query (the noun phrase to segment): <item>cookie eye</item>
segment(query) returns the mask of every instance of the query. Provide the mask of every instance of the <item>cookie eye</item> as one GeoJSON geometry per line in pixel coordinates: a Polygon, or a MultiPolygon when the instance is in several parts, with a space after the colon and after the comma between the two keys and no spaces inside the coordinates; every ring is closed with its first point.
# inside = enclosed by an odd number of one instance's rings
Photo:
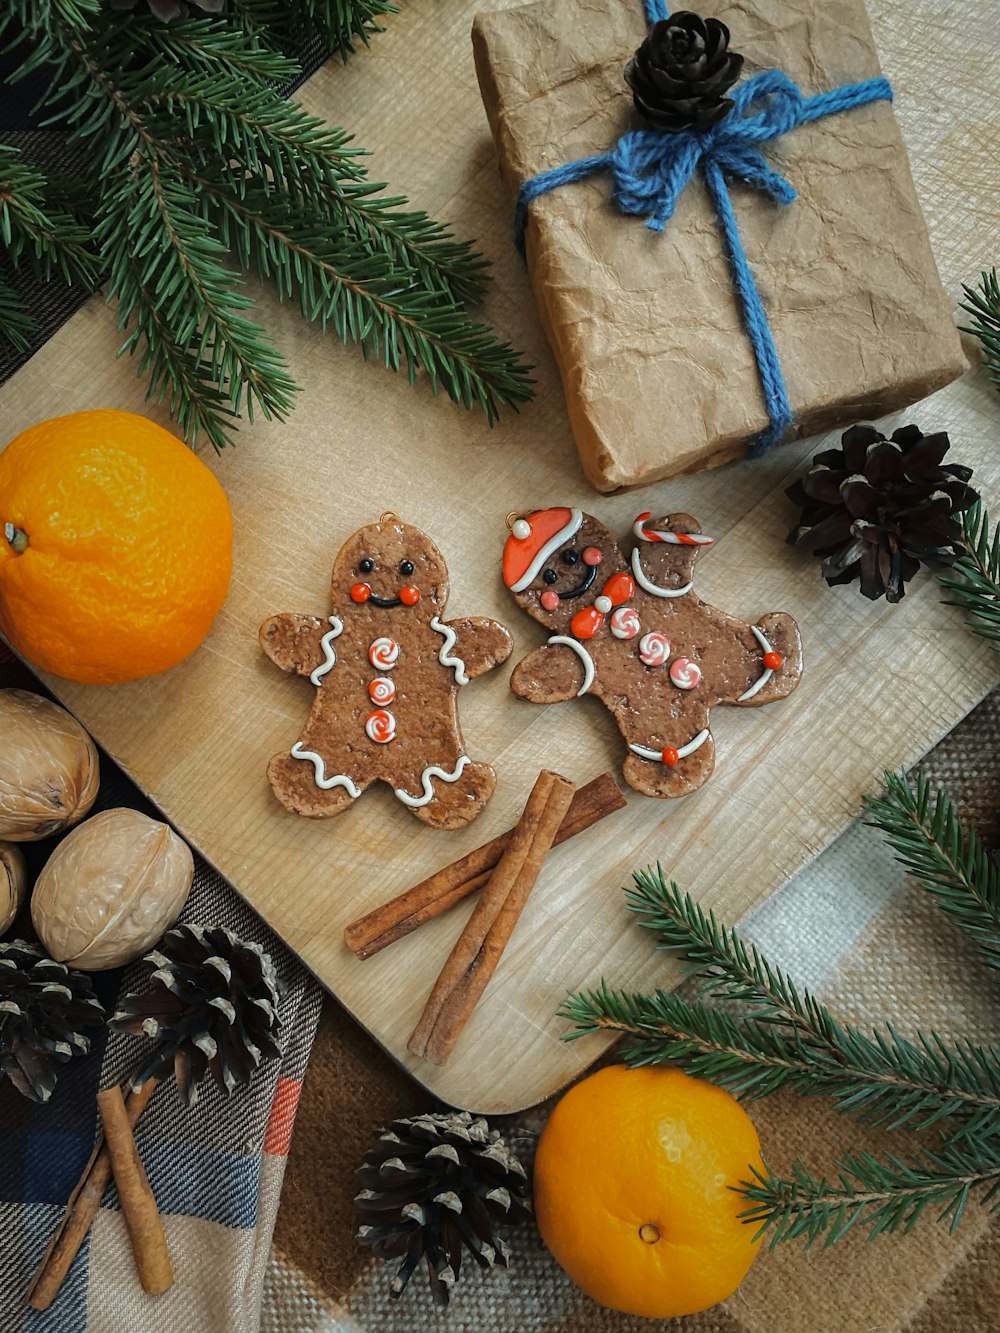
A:
{"type": "Polygon", "coordinates": [[[408,576],[413,574],[415,569],[414,563],[408,559],[404,559],[399,566],[399,573],[404,576],[408,576]]]}
{"type": "Polygon", "coordinates": [[[545,569],[542,576],[544,582],[550,585],[557,581],[558,575],[556,571],[552,569],[545,569]]]}
{"type": "Polygon", "coordinates": [[[578,563],[579,557],[578,553],[574,550],[570,549],[563,552],[561,556],[562,561],[567,565],[572,566],[578,563]]]}
{"type": "Polygon", "coordinates": [[[369,557],[361,559],[358,566],[360,572],[365,573],[371,572],[375,568],[375,563],[373,559],[369,557]]]}

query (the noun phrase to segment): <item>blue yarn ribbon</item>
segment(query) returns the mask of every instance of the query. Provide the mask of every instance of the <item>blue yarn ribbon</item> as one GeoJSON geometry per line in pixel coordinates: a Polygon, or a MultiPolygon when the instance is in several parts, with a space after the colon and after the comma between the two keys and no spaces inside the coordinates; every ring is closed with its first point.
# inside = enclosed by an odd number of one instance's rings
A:
{"type": "MultiPolygon", "coordinates": [[[[706,131],[671,133],[655,129],[628,130],[609,151],[574,161],[532,177],[520,187],[516,211],[514,236],[523,255],[527,210],[533,201],[559,187],[609,170],[612,176],[612,194],[623,213],[644,217],[648,228],[661,233],[672,216],[681,195],[699,166],[716,212],[742,307],[745,327],[755,355],[770,425],[751,442],[748,456],[759,457],[785,435],[794,418],[771,329],[739,233],[728,182],[734,178],[770,196],[777,204],[788,205],[798,197],[790,182],[766,162],[761,146],[808,122],[881,100],[892,101],[892,88],[885,78],[872,79],[806,98],[786,74],[777,70],[757,74],[737,86],[731,93],[733,107],[725,120],[706,131]]],[[[668,15],[663,0],[643,0],[647,19],[651,24],[668,15]]]]}

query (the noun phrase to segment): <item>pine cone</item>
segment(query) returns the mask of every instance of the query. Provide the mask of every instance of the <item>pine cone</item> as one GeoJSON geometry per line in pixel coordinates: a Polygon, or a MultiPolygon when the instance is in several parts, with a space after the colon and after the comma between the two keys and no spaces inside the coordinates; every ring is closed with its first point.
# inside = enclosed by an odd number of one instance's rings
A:
{"type": "Polygon", "coordinates": [[[508,1265],[509,1250],[494,1230],[498,1223],[520,1221],[531,1214],[525,1170],[495,1130],[484,1119],[458,1112],[424,1115],[395,1121],[379,1135],[376,1146],[370,1150],[357,1174],[363,1188],[356,1201],[368,1221],[358,1232],[358,1242],[371,1247],[381,1259],[403,1258],[389,1288],[393,1297],[399,1297],[420,1261],[425,1255],[435,1304],[448,1305],[450,1289],[458,1279],[463,1244],[482,1269],[508,1265]]]}
{"type": "Polygon", "coordinates": [[[158,1048],[132,1081],[136,1086],[151,1077],[163,1078],[172,1066],[182,1098],[190,1105],[197,1099],[197,1085],[209,1070],[228,1095],[236,1085],[248,1081],[262,1061],[281,1055],[275,1040],[279,1031],[277,974],[270,958],[257,943],[243,941],[226,928],[183,925],[170,930],[144,961],[154,965],[151,991],[125,996],[109,1024],[114,1031],[153,1038],[158,1048]]]}
{"type": "Polygon", "coordinates": [[[668,19],[657,21],[626,67],[624,77],[632,91],[636,109],[656,128],[673,133],[706,130],[722,121],[730,112],[733,102],[722,95],[739,79],[744,57],[728,50],[730,32],[723,22],[688,12],[678,12],[668,19]]]}
{"type": "Polygon", "coordinates": [[[961,526],[953,516],[969,508],[979,497],[967,483],[973,471],[962,465],[941,465],[951,443],[945,431],[924,436],[914,424],[897,429],[888,440],[871,425],[854,425],[842,435],[842,447],[817,454],[809,471],[785,493],[804,508],[799,523],[787,537],[789,543],[824,559],[822,572],[829,585],[849,583],[860,575],[861,593],[873,601],[884,595],[895,604],[905,595],[905,582],[913,578],[922,563],[935,568],[951,566],[964,552],[961,526]]]}
{"type": "Polygon", "coordinates": [[[177,19],[183,20],[189,16],[189,2],[194,4],[203,11],[214,14],[222,12],[226,0],[160,0],[110,0],[110,8],[119,11],[134,11],[138,5],[148,5],[149,12],[161,22],[168,24],[177,19]]]}
{"type": "Polygon", "coordinates": [[[47,1103],[57,1081],[56,1066],[90,1050],[90,1041],[79,1029],[103,1025],[105,1013],[95,995],[89,977],[45,956],[37,945],[17,940],[0,943],[0,1076],[6,1076],[23,1095],[36,1102],[47,1103]]]}

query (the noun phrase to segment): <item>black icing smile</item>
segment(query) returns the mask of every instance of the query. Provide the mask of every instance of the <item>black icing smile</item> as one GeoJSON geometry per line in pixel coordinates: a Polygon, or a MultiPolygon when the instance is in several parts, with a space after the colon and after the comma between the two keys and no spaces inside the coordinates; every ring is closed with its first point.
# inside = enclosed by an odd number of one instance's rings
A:
{"type": "Polygon", "coordinates": [[[401,605],[401,600],[398,596],[393,598],[382,598],[372,592],[367,600],[369,603],[381,608],[389,608],[401,605]]]}
{"type": "Polygon", "coordinates": [[[558,592],[558,597],[562,600],[567,600],[575,598],[582,595],[590,590],[594,583],[597,575],[597,565],[587,566],[587,572],[582,582],[574,588],[558,592]]]}

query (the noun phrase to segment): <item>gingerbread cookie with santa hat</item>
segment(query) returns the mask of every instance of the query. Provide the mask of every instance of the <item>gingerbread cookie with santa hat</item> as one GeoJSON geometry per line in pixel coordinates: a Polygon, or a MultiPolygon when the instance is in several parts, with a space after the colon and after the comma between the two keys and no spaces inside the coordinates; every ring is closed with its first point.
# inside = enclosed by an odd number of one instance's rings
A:
{"type": "Polygon", "coordinates": [[[547,643],[518,662],[510,681],[514,693],[530,702],[551,704],[594,693],[611,711],[630,750],[622,768],[627,783],[642,794],[669,798],[691,793],[705,782],[714,768],[714,744],[710,727],[710,710],[720,704],[756,707],[788,696],[797,685],[802,673],[802,651],[797,625],[790,615],[774,611],[751,623],[730,616],[702,601],[694,590],[694,565],[713,544],[690,515],[679,513],[657,518],[647,512],[639,515],[632,527],[633,548],[626,554],[613,534],[597,519],[575,508],[561,507],[536,511],[512,520],[503,556],[503,578],[518,604],[551,632],[547,643]]]}
{"type": "Polygon", "coordinates": [[[480,814],[493,792],[497,777],[491,764],[471,759],[465,750],[456,707],[459,689],[509,657],[513,638],[501,623],[483,616],[443,620],[449,589],[448,570],[441,552],[426,534],[389,513],[350,536],[336,557],[330,582],[333,613],[326,617],[284,612],[265,620],[259,634],[262,650],[283,670],[308,677],[315,690],[309,715],[295,743],[271,759],[266,773],[276,796],[289,810],[312,818],[331,817],[348,808],[373,781],[388,784],[404,807],[428,825],[445,830],[462,827],[480,814]]]}

